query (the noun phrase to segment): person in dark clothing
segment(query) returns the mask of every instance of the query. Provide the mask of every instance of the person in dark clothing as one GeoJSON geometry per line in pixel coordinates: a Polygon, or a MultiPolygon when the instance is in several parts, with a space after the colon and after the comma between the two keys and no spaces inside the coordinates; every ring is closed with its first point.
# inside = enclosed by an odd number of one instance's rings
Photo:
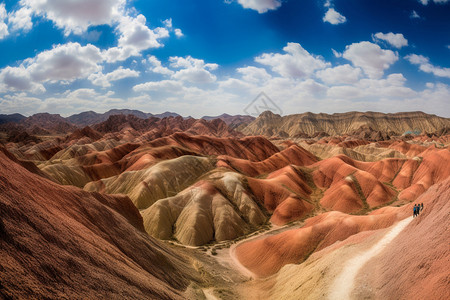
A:
{"type": "Polygon", "coordinates": [[[423,203],[421,203],[421,206],[420,211],[424,210],[423,209],[423,203]]]}
{"type": "Polygon", "coordinates": [[[414,218],[417,214],[417,206],[415,203],[413,210],[413,216],[414,218]]]}

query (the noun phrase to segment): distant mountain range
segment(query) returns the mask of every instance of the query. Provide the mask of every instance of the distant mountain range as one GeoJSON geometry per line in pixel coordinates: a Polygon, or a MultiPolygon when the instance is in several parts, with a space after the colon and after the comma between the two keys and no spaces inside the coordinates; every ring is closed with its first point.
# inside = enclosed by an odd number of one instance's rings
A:
{"type": "Polygon", "coordinates": [[[311,136],[321,133],[332,136],[339,135],[351,134],[363,127],[375,131],[387,133],[394,135],[400,135],[410,133],[418,134],[423,133],[433,133],[450,127],[450,119],[420,112],[385,113],[373,112],[353,112],[329,114],[322,113],[316,114],[310,112],[306,113],[283,116],[266,111],[247,126],[241,131],[247,135],[253,135],[276,136],[284,138],[289,138],[311,136]]]}
{"type": "Polygon", "coordinates": [[[0,114],[0,124],[8,123],[10,122],[17,123],[26,118],[26,117],[20,114],[16,113],[14,114],[0,114]]]}
{"type": "MultiPolygon", "coordinates": [[[[130,115],[143,120],[151,118],[156,118],[161,119],[169,117],[182,117],[178,114],[173,112],[166,112],[159,114],[146,113],[138,110],[122,109],[112,109],[104,113],[98,113],[93,111],[89,111],[75,114],[65,118],[58,114],[40,113],[27,117],[20,114],[0,115],[0,130],[7,131],[15,130],[18,131],[26,131],[31,134],[44,135],[52,133],[66,133],[74,131],[78,128],[82,128],[86,126],[91,126],[105,122],[112,116],[119,115],[130,115]]],[[[230,129],[241,129],[254,120],[255,117],[239,115],[234,116],[226,114],[218,116],[205,116],[199,119],[209,120],[220,119],[226,123],[230,129]]],[[[192,119],[189,116],[185,120],[192,119]]]]}
{"type": "MultiPolygon", "coordinates": [[[[257,118],[246,115],[234,115],[224,114],[217,116],[204,116],[198,120],[210,121],[216,119],[223,121],[230,130],[235,130],[247,135],[261,135],[269,137],[294,138],[304,138],[320,136],[355,135],[374,136],[374,141],[385,135],[394,135],[447,132],[450,127],[450,119],[428,114],[421,112],[408,112],[388,114],[375,112],[352,112],[331,114],[319,113],[321,114],[307,113],[282,116],[266,111],[257,118]]],[[[160,114],[145,113],[139,110],[119,109],[113,109],[104,113],[98,113],[90,111],[80,113],[65,118],[57,114],[40,113],[27,117],[20,114],[0,115],[0,131],[12,132],[16,131],[21,132],[25,131],[32,135],[65,134],[73,132],[78,128],[89,126],[97,128],[100,123],[104,128],[111,116],[133,116],[134,120],[128,118],[126,122],[131,122],[132,127],[149,123],[155,123],[158,119],[171,118],[177,118],[177,122],[167,121],[163,124],[183,124],[182,120],[192,120],[191,124],[195,119],[190,117],[184,118],[177,113],[167,112],[160,114]],[[147,119],[149,122],[140,122],[147,119]]],[[[125,122],[121,119],[115,119],[114,124],[125,122]]]]}
{"type": "Polygon", "coordinates": [[[207,120],[220,119],[224,121],[230,128],[239,130],[241,129],[250,123],[255,120],[255,117],[247,115],[231,115],[224,113],[224,114],[217,116],[203,116],[201,119],[207,120]]]}
{"type": "Polygon", "coordinates": [[[113,109],[102,114],[91,111],[84,112],[70,116],[65,119],[69,122],[78,126],[85,126],[97,124],[105,121],[112,115],[133,115],[137,117],[142,119],[146,119],[152,117],[160,118],[161,119],[167,117],[176,117],[181,115],[171,112],[165,112],[161,114],[157,114],[145,113],[141,111],[137,110],[121,109],[113,109]]]}

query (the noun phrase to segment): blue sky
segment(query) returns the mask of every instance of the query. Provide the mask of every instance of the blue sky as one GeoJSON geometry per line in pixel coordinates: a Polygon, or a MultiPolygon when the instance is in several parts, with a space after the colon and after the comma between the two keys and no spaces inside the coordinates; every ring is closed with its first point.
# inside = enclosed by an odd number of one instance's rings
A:
{"type": "Polygon", "coordinates": [[[245,114],[246,109],[262,91],[277,105],[282,113],[368,111],[394,112],[420,110],[450,118],[450,0],[332,0],[198,0],[194,1],[172,0],[159,1],[147,0],[72,0],[68,1],[48,0],[0,1],[0,113],[20,113],[28,115],[38,112],[58,113],[64,116],[88,110],[103,112],[113,108],[130,108],[155,113],[173,111],[188,116],[218,115],[222,113],[245,114]]]}

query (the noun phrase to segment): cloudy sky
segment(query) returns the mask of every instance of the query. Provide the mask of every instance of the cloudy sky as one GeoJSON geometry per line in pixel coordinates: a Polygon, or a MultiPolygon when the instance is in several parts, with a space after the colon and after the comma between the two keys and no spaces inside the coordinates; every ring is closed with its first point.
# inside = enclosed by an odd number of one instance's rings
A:
{"type": "Polygon", "coordinates": [[[281,113],[366,111],[394,112],[419,110],[450,118],[450,0],[381,0],[373,1],[351,0],[135,0],[19,0],[0,1],[0,113],[20,113],[28,115],[38,112],[58,113],[64,116],[88,110],[103,112],[113,108],[137,109],[154,113],[173,111],[185,116],[255,113],[258,109],[249,111],[253,100],[263,91],[281,113]]]}

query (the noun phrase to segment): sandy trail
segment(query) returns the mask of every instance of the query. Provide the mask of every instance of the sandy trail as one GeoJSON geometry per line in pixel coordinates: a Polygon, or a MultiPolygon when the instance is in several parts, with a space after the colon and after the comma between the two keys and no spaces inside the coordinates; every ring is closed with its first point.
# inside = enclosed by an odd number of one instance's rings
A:
{"type": "Polygon", "coordinates": [[[344,267],[340,274],[337,277],[332,285],[328,298],[333,300],[340,299],[350,299],[351,292],[353,291],[355,278],[359,271],[369,260],[377,255],[413,220],[413,217],[409,217],[395,224],[386,235],[368,250],[354,257],[346,262],[344,267]]]}

